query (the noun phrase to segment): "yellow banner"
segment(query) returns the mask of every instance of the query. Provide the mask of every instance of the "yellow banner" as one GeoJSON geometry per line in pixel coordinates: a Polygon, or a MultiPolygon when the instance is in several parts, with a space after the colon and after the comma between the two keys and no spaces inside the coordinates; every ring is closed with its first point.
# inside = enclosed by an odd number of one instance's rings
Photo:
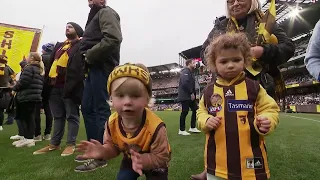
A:
{"type": "Polygon", "coordinates": [[[290,109],[292,109],[293,112],[296,112],[296,106],[292,106],[291,104],[290,109]]]}
{"type": "Polygon", "coordinates": [[[317,112],[319,112],[320,114],[320,105],[317,105],[317,112]]]}
{"type": "Polygon", "coordinates": [[[36,32],[34,31],[25,30],[21,28],[15,27],[0,26],[0,54],[6,55],[8,58],[8,65],[16,72],[14,73],[20,72],[20,67],[19,63],[24,57],[28,57],[33,41],[36,32]]]}

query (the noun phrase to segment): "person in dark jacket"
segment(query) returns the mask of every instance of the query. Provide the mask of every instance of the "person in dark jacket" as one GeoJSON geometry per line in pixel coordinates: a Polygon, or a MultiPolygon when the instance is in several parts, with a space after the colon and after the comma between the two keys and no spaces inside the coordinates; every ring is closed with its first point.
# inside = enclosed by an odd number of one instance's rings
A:
{"type": "MultiPolygon", "coordinates": [[[[11,136],[10,139],[13,140],[20,140],[24,138],[22,122],[17,118],[15,109],[13,108],[12,112],[11,113],[15,115],[15,117],[18,129],[18,134],[16,135],[11,136]]],[[[21,70],[15,77],[15,83],[19,81],[21,74],[23,70],[26,66],[29,63],[25,60],[23,60],[19,63],[21,70]]],[[[15,99],[14,97],[13,102],[14,100],[13,105],[16,106],[16,97],[15,99]]],[[[15,146],[18,141],[16,141],[11,144],[15,146]]]]}
{"type": "MultiPolygon", "coordinates": [[[[213,38],[225,33],[240,32],[246,33],[249,40],[252,45],[251,50],[252,55],[257,62],[253,64],[252,68],[259,71],[253,71],[247,68],[245,71],[248,78],[259,81],[261,85],[265,88],[268,94],[274,98],[276,98],[276,91],[278,98],[285,98],[285,86],[280,73],[278,66],[286,62],[294,55],[295,47],[292,41],[280,27],[276,22],[268,24],[273,28],[271,29],[269,42],[259,37],[257,31],[263,18],[264,14],[261,10],[261,5],[259,0],[225,0],[227,9],[227,16],[217,19],[213,28],[203,44],[200,56],[204,64],[206,64],[205,53],[207,46],[209,45],[213,38]],[[257,75],[256,72],[260,72],[257,75]]],[[[196,180],[206,180],[206,171],[204,171],[200,174],[191,176],[191,179],[196,180]]],[[[212,78],[213,83],[217,75],[213,73],[212,78]]]]}
{"type": "Polygon", "coordinates": [[[54,117],[54,125],[52,137],[49,145],[34,152],[33,155],[44,154],[56,150],[61,150],[60,144],[64,134],[66,119],[68,123],[66,147],[61,154],[61,156],[68,156],[73,154],[75,149],[76,139],[79,131],[80,115],[79,107],[81,103],[82,95],[84,86],[83,82],[84,78],[84,62],[79,50],[82,34],[83,36],[83,29],[77,24],[73,22],[69,22],[66,26],[66,34],[67,40],[61,43],[57,43],[50,57],[48,72],[46,74],[48,82],[51,86],[49,102],[53,117],[54,117]]]}
{"type": "Polygon", "coordinates": [[[20,79],[12,89],[16,92],[17,106],[17,119],[21,120],[23,134],[24,138],[18,141],[14,145],[17,147],[23,147],[27,146],[28,147],[35,146],[34,136],[35,128],[35,117],[37,106],[41,103],[42,99],[41,93],[42,93],[43,86],[44,66],[40,54],[33,52],[31,52],[26,61],[28,62],[27,66],[26,66],[21,74],[20,79]]]}
{"type": "Polygon", "coordinates": [[[10,86],[10,80],[12,75],[14,75],[14,73],[12,69],[7,65],[8,60],[7,56],[3,55],[0,55],[0,88],[1,86],[0,93],[0,131],[4,130],[3,129],[4,113],[4,109],[6,109],[9,103],[10,95],[10,89],[6,88],[10,86]]]}
{"type": "MultiPolygon", "coordinates": [[[[107,102],[109,98],[106,87],[108,76],[117,65],[119,65],[120,57],[120,47],[122,40],[122,36],[120,22],[120,18],[117,12],[110,7],[106,5],[106,0],[89,0],[89,6],[91,9],[88,18],[80,49],[81,52],[85,60],[88,71],[87,77],[85,80],[85,86],[81,108],[84,119],[87,136],[87,140],[94,139],[103,144],[104,127],[111,113],[110,107],[107,102]]],[[[94,170],[99,167],[107,166],[107,162],[104,160],[94,160],[79,166],[74,170],[77,172],[86,172],[94,170]]],[[[78,157],[74,160],[78,162],[86,162],[89,160],[78,157]]]]}
{"type": "Polygon", "coordinates": [[[195,79],[193,72],[195,68],[195,64],[193,60],[189,59],[190,60],[186,60],[186,68],[183,69],[180,73],[180,77],[178,91],[178,102],[180,102],[182,106],[182,111],[180,117],[180,122],[179,135],[191,135],[185,129],[185,121],[189,111],[189,107],[192,111],[191,122],[191,126],[189,130],[189,132],[197,133],[201,132],[196,128],[196,112],[198,108],[196,100],[195,79]]]}
{"type": "MultiPolygon", "coordinates": [[[[34,140],[37,141],[42,141],[42,139],[49,140],[51,139],[51,135],[52,123],[53,119],[51,111],[49,104],[49,99],[51,87],[48,82],[48,76],[45,76],[43,89],[42,94],[42,107],[43,107],[46,119],[46,125],[43,138],[41,135],[41,118],[40,114],[41,106],[38,107],[35,120],[36,125],[35,130],[35,136],[34,140]]],[[[44,64],[45,70],[45,75],[47,75],[50,69],[49,65],[50,63],[50,57],[54,48],[55,45],[52,43],[47,43],[42,46],[42,60],[44,64]]]]}

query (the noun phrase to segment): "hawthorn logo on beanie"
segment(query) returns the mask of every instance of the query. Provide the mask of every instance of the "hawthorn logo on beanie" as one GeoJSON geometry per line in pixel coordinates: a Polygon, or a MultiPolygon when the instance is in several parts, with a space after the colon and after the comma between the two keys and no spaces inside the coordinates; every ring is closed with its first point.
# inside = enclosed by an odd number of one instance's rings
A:
{"type": "Polygon", "coordinates": [[[76,32],[78,36],[78,37],[82,37],[84,32],[80,25],[77,24],[77,23],[71,22],[66,23],[72,25],[76,32]]]}
{"type": "Polygon", "coordinates": [[[146,87],[148,91],[149,95],[152,95],[152,87],[151,78],[149,72],[138,66],[133,64],[126,64],[117,67],[112,71],[108,78],[107,87],[108,93],[111,94],[111,85],[114,80],[124,77],[130,77],[135,78],[141,81],[146,87]]]}

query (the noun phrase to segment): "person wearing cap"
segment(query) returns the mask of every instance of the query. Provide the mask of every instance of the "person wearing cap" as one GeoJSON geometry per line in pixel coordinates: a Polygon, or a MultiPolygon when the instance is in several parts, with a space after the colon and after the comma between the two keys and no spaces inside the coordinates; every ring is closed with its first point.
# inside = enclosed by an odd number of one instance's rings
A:
{"type": "MultiPolygon", "coordinates": [[[[47,75],[44,80],[44,84],[42,94],[42,102],[41,106],[38,107],[37,108],[36,118],[35,135],[34,141],[42,141],[42,139],[46,140],[50,140],[51,139],[51,135],[52,123],[53,119],[49,103],[50,92],[51,88],[49,84],[49,79],[47,75]],[[41,132],[41,117],[40,115],[41,107],[45,110],[44,111],[46,119],[46,124],[44,134],[42,137],[41,132]]],[[[42,46],[42,58],[46,71],[46,75],[50,71],[50,67],[49,66],[50,62],[50,58],[55,45],[53,44],[55,43],[47,43],[42,46]]]]}
{"type": "Polygon", "coordinates": [[[4,109],[6,109],[9,103],[10,97],[10,93],[9,89],[5,89],[10,85],[9,80],[10,80],[12,75],[14,75],[14,73],[11,68],[7,65],[8,59],[8,57],[4,55],[0,55],[0,84],[1,90],[0,95],[0,131],[4,130],[3,129],[4,113],[4,109]]]}
{"type": "MultiPolygon", "coordinates": [[[[122,36],[120,22],[120,17],[117,12],[110,7],[106,5],[106,0],[89,0],[88,2],[91,9],[88,18],[80,49],[82,55],[85,60],[88,72],[85,84],[81,109],[84,120],[87,136],[87,140],[93,139],[97,140],[101,143],[103,143],[104,126],[110,115],[111,111],[107,101],[109,98],[106,88],[107,79],[112,70],[119,64],[120,58],[120,47],[122,40],[122,36]]],[[[86,165],[81,165],[80,169],[91,171],[103,166],[106,166],[107,162],[103,160],[97,160],[91,161],[87,159],[80,159],[77,157],[75,161],[80,162],[84,162],[86,165]]]]}
{"type": "Polygon", "coordinates": [[[136,179],[144,173],[147,179],[159,179],[164,180],[168,179],[168,164],[170,160],[171,152],[166,129],[164,122],[147,107],[152,106],[152,86],[150,74],[145,66],[141,64],[126,64],[117,67],[112,71],[108,79],[107,90],[111,97],[111,103],[116,112],[111,115],[105,127],[103,144],[96,140],[86,141],[82,141],[76,148],[85,154],[79,156],[86,159],[101,159],[108,160],[117,157],[122,151],[124,156],[122,161],[120,170],[117,176],[117,180],[128,180],[136,179]]]}
{"type": "Polygon", "coordinates": [[[69,22],[66,26],[66,34],[67,40],[61,43],[57,43],[53,50],[50,58],[49,67],[45,75],[45,79],[49,79],[47,83],[51,86],[49,102],[53,117],[54,117],[53,133],[49,145],[34,152],[34,155],[42,154],[61,149],[60,145],[64,134],[66,119],[68,123],[67,132],[67,140],[65,149],[61,154],[61,156],[66,156],[74,154],[76,139],[78,134],[80,114],[79,107],[81,103],[83,89],[84,71],[83,72],[84,62],[80,53],[79,52],[80,41],[83,34],[83,29],[77,24],[73,22],[69,22]]]}

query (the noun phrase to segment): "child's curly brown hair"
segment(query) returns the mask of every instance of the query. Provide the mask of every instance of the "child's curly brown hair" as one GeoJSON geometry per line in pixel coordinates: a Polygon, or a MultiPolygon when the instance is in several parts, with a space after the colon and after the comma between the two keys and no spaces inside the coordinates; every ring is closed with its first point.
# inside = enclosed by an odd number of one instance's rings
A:
{"type": "Polygon", "coordinates": [[[251,59],[252,57],[250,49],[251,47],[249,42],[248,39],[244,33],[225,33],[227,34],[220,35],[213,39],[208,47],[206,48],[205,53],[205,58],[210,71],[215,72],[217,72],[216,67],[216,59],[219,52],[224,49],[231,49],[231,48],[240,50],[244,58],[244,60],[245,66],[249,65],[252,61],[251,59]]]}

